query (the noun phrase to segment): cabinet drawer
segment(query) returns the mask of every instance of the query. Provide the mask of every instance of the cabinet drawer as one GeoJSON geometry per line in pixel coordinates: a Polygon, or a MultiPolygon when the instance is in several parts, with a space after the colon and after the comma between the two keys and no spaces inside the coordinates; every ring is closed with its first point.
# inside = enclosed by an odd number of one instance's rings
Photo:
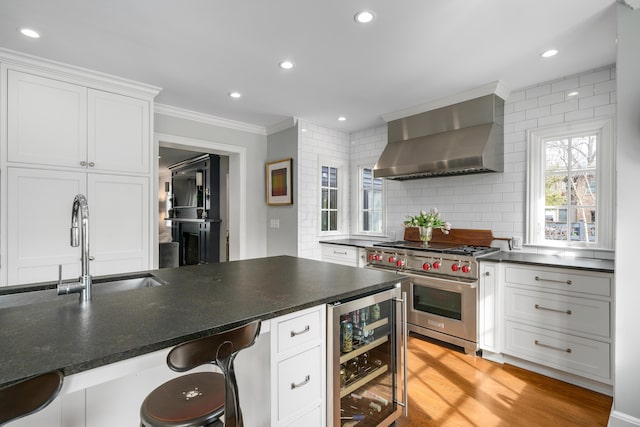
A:
{"type": "Polygon", "coordinates": [[[604,338],[609,338],[611,334],[610,323],[610,303],[606,301],[601,301],[569,296],[558,295],[521,289],[507,286],[505,290],[506,308],[506,316],[518,321],[531,323],[537,326],[549,327],[563,331],[597,335],[604,338]]]}
{"type": "Polygon", "coordinates": [[[569,335],[508,321],[506,321],[506,339],[504,353],[516,356],[547,366],[599,381],[611,383],[610,351],[610,344],[569,335]]]}
{"type": "Polygon", "coordinates": [[[575,292],[603,296],[611,296],[611,281],[610,277],[594,275],[580,274],[559,269],[548,269],[536,268],[536,269],[517,267],[505,267],[505,282],[538,287],[542,289],[550,291],[575,292]]]}
{"type": "Polygon", "coordinates": [[[315,408],[295,419],[291,422],[286,424],[287,427],[298,427],[302,426],[307,427],[322,427],[322,412],[320,406],[316,406],[315,408]]]}
{"type": "Polygon", "coordinates": [[[279,422],[291,416],[293,416],[299,411],[310,408],[320,403],[323,397],[322,388],[323,383],[321,375],[322,356],[319,345],[306,351],[279,362],[277,368],[278,394],[278,411],[277,418],[279,422]]]}
{"type": "Polygon", "coordinates": [[[321,322],[323,321],[320,310],[315,310],[282,321],[277,323],[277,335],[278,339],[277,352],[281,353],[321,338],[321,322]]]}
{"type": "Polygon", "coordinates": [[[341,245],[321,244],[321,254],[322,260],[356,267],[359,265],[358,260],[358,256],[359,252],[357,247],[341,245]]]}

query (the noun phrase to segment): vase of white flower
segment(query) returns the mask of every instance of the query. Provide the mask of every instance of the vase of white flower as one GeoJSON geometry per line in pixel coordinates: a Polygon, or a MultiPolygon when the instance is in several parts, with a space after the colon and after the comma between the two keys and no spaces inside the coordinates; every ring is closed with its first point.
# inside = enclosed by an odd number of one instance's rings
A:
{"type": "Polygon", "coordinates": [[[433,228],[439,228],[444,234],[448,234],[451,229],[451,224],[443,220],[440,216],[440,214],[436,208],[432,208],[429,212],[421,211],[417,216],[407,216],[408,219],[404,222],[405,227],[418,227],[421,241],[423,241],[425,246],[428,246],[428,242],[432,239],[432,234],[433,228]]]}

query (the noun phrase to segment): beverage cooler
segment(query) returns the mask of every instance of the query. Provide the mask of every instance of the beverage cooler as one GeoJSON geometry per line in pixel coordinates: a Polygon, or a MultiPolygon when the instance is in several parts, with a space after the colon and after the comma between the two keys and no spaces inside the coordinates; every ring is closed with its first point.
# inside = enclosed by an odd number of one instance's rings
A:
{"type": "Polygon", "coordinates": [[[406,299],[398,284],[396,288],[351,301],[328,305],[327,350],[328,357],[327,370],[327,425],[348,427],[387,426],[394,422],[402,413],[407,411],[406,368],[406,299]]]}

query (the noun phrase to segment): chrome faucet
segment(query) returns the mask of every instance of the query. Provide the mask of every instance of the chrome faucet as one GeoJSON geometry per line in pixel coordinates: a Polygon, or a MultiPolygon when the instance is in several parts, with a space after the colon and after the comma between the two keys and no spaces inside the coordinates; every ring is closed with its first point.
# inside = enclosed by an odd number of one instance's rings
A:
{"type": "Polygon", "coordinates": [[[81,246],[81,275],[78,282],[66,283],[62,283],[62,265],[59,266],[59,278],[57,290],[58,295],[73,293],[80,293],[80,302],[87,302],[91,300],[91,291],[92,279],[89,270],[90,255],[89,254],[89,216],[88,203],[86,197],[81,194],[77,194],[74,199],[72,207],[70,238],[70,243],[72,247],[76,247],[81,246]],[[79,220],[81,223],[81,231],[79,227],[79,220]]]}

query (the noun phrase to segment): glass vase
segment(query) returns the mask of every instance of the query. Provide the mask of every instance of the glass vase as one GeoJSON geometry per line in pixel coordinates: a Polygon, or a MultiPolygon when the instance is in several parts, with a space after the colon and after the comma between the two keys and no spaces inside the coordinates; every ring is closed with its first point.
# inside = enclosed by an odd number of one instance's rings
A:
{"type": "Polygon", "coordinates": [[[423,243],[424,246],[428,246],[429,242],[432,238],[432,227],[426,227],[420,226],[419,228],[420,238],[423,243]]]}

